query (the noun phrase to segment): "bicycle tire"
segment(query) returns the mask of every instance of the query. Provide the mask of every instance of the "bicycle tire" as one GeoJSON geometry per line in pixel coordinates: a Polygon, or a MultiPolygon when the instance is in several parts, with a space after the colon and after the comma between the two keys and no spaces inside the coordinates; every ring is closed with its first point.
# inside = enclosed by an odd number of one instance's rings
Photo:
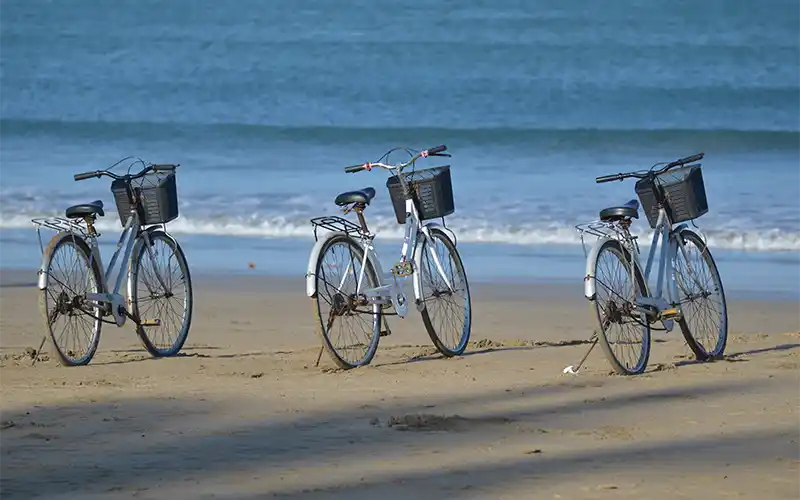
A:
{"type": "MultiPolygon", "coordinates": [[[[702,361],[717,359],[723,356],[727,341],[728,328],[727,305],[721,278],[715,262],[705,243],[699,235],[690,229],[682,229],[678,235],[683,241],[685,247],[687,242],[691,242],[698,250],[710,274],[720,298],[719,304],[720,308],[719,313],[720,323],[717,329],[718,336],[713,349],[708,350],[697,338],[699,328],[690,326],[687,320],[687,314],[683,299],[680,300],[681,309],[683,316],[678,322],[683,335],[689,347],[695,355],[697,360],[702,361]]],[[[687,280],[679,279],[677,266],[682,254],[679,246],[672,266],[673,275],[679,294],[681,290],[680,285],[685,282],[692,281],[697,284],[696,280],[687,280]]],[[[690,303],[694,303],[694,298],[689,298],[690,303]]]]}
{"type": "MultiPolygon", "coordinates": [[[[178,266],[179,277],[183,282],[183,312],[179,317],[181,321],[180,327],[174,341],[162,348],[155,339],[155,335],[167,333],[164,327],[167,320],[175,316],[165,314],[167,305],[180,301],[180,297],[175,301],[165,300],[162,307],[157,307],[156,314],[158,318],[146,318],[151,309],[142,310],[139,283],[140,272],[148,264],[152,266],[143,237],[139,236],[131,262],[129,292],[133,317],[140,321],[157,319],[161,321],[160,325],[152,326],[136,325],[136,332],[146,350],[154,357],[170,357],[178,354],[186,341],[191,325],[193,306],[193,292],[189,267],[182,249],[176,241],[161,230],[149,231],[150,247],[157,253],[156,244],[161,241],[172,251],[178,266]]],[[[165,291],[154,274],[148,279],[146,270],[142,275],[145,281],[145,286],[154,302],[160,298],[171,299],[176,296],[171,286],[174,282],[172,273],[160,276],[171,291],[165,291]],[[153,292],[164,290],[165,297],[154,297],[153,292]]],[[[171,256],[166,262],[172,272],[171,256]]]]}
{"type": "MultiPolygon", "coordinates": [[[[85,267],[89,271],[94,282],[92,293],[103,293],[103,287],[102,272],[99,267],[97,260],[91,260],[90,267],[91,252],[90,248],[83,237],[70,232],[62,231],[53,236],[45,249],[43,270],[48,275],[48,286],[39,293],[39,306],[50,341],[53,346],[61,364],[65,366],[81,366],[89,364],[96,353],[99,343],[102,327],[102,313],[100,305],[95,305],[92,311],[93,317],[85,313],[79,313],[92,318],[94,323],[91,336],[85,354],[77,359],[69,355],[72,351],[59,343],[53,328],[57,316],[50,320],[51,316],[49,294],[53,303],[68,309],[70,313],[75,310],[74,305],[80,295],[71,286],[71,292],[76,294],[70,297],[64,289],[64,281],[57,278],[51,268],[58,251],[68,246],[74,247],[78,257],[76,262],[85,267]],[[52,295],[52,289],[61,286],[62,290],[57,297],[52,295]]],[[[83,293],[91,291],[87,289],[83,293]]]]}
{"type": "MultiPolygon", "coordinates": [[[[353,266],[353,284],[357,279],[354,263],[363,263],[363,250],[357,242],[347,235],[336,235],[329,239],[321,249],[315,268],[316,292],[313,297],[316,316],[319,323],[318,331],[325,349],[336,365],[345,370],[367,365],[371,362],[376,352],[379,341],[382,315],[382,309],[380,305],[372,305],[372,313],[362,313],[356,309],[356,314],[369,314],[372,318],[372,332],[363,354],[359,359],[351,360],[346,358],[340,350],[335,347],[330,335],[333,324],[328,323],[338,317],[342,318],[346,316],[333,314],[333,307],[335,303],[350,299],[352,294],[348,293],[346,298],[337,284],[333,285],[333,281],[342,282],[333,278],[329,282],[324,267],[325,256],[337,245],[344,245],[349,253],[350,262],[353,266]],[[326,318],[323,312],[323,301],[332,306],[326,318]],[[336,290],[329,300],[324,297],[325,292],[330,293],[331,290],[336,290]]],[[[371,260],[367,259],[364,275],[367,280],[367,284],[362,284],[362,289],[378,287],[379,283],[376,271],[371,260]]]]}
{"type": "MultiPolygon", "coordinates": [[[[641,349],[635,364],[627,366],[620,360],[609,341],[601,307],[598,303],[598,291],[600,287],[610,288],[607,284],[598,279],[598,265],[604,252],[609,252],[619,260],[629,279],[632,266],[634,270],[634,277],[638,291],[634,290],[634,294],[646,295],[646,284],[639,267],[635,265],[631,266],[632,258],[629,251],[617,240],[607,240],[601,246],[598,252],[594,264],[594,274],[596,282],[596,291],[595,296],[590,302],[590,306],[594,310],[599,328],[597,333],[599,342],[607,359],[616,373],[623,375],[634,375],[642,373],[646,369],[649,359],[651,344],[651,332],[649,323],[642,313],[634,323],[642,330],[641,349]]],[[[630,301],[624,297],[627,293],[614,291],[615,295],[623,298],[622,310],[632,307],[630,301]]],[[[616,305],[612,308],[612,314],[616,314],[617,309],[616,302],[611,302],[616,305]]],[[[622,317],[623,311],[620,315],[620,325],[622,325],[622,317]]]]}
{"type": "MultiPolygon", "coordinates": [[[[446,357],[460,356],[464,352],[468,344],[471,332],[472,316],[470,291],[465,269],[459,253],[450,238],[442,230],[435,228],[430,228],[431,240],[438,240],[442,242],[451,258],[450,264],[454,264],[460,275],[460,279],[463,284],[465,294],[464,299],[464,319],[458,341],[451,347],[445,344],[434,326],[426,300],[422,297],[422,302],[425,306],[420,312],[428,334],[437,350],[446,357]]],[[[420,273],[420,288],[424,294],[423,278],[425,270],[438,272],[433,261],[429,261],[429,266],[424,265],[422,261],[425,255],[425,251],[428,241],[423,239],[421,245],[422,245],[418,264],[420,268],[416,271],[420,273]]],[[[454,276],[448,276],[448,280],[455,287],[454,276]]],[[[444,267],[453,267],[444,265],[440,258],[440,264],[444,267]]],[[[446,284],[442,283],[443,287],[447,288],[446,284]]]]}

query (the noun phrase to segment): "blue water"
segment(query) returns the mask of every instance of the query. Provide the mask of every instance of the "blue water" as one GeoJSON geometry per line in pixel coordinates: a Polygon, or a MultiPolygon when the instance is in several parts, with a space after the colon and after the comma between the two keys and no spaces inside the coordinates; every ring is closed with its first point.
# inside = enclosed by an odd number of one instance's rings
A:
{"type": "MultiPolygon", "coordinates": [[[[648,0],[596,4],[505,0],[464,3],[428,0],[396,2],[263,2],[239,0],[233,6],[209,0],[133,1],[74,0],[70,2],[3,0],[0,17],[0,267],[34,267],[39,258],[31,217],[60,214],[70,204],[102,197],[109,211],[100,227],[110,244],[119,226],[107,180],[72,182],[73,173],[105,167],[130,154],[154,162],[180,162],[178,177],[181,217],[171,224],[196,269],[235,270],[254,260],[259,271],[302,275],[311,240],[310,216],[337,213],[332,200],[340,191],[370,185],[379,189],[367,218],[385,239],[387,266],[401,231],[394,221],[383,172],[343,173],[342,166],[378,159],[389,147],[403,145],[418,149],[445,143],[450,148],[456,211],[447,222],[457,233],[469,271],[480,278],[582,279],[582,253],[574,224],[595,218],[599,209],[635,197],[632,182],[595,185],[594,176],[641,168],[701,151],[710,212],[696,221],[708,237],[726,281],[741,289],[800,292],[800,8],[794,0],[675,2],[648,0]]],[[[647,238],[649,228],[642,218],[633,228],[647,238]]]]}

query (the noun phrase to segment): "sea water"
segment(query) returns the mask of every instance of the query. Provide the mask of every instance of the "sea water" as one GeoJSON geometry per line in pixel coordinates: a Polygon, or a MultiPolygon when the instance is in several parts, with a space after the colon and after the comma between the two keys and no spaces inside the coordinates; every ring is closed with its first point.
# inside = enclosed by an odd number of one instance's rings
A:
{"type": "MultiPolygon", "coordinates": [[[[584,256],[574,224],[595,219],[599,210],[636,197],[632,180],[598,185],[595,176],[638,169],[700,152],[710,211],[695,222],[707,238],[728,290],[800,295],[800,8],[794,0],[633,1],[604,3],[506,0],[460,2],[439,0],[286,2],[187,0],[170,1],[4,0],[0,9],[0,268],[35,268],[41,259],[31,217],[60,215],[68,205],[102,198],[107,210],[99,225],[108,262],[120,227],[108,179],[73,182],[73,173],[104,168],[129,154],[156,163],[180,163],[177,176],[181,216],[167,227],[180,241],[195,272],[247,272],[303,276],[313,239],[310,217],[338,213],[332,199],[341,191],[373,185],[379,192],[366,213],[371,228],[378,232],[378,250],[386,268],[399,257],[401,230],[394,218],[383,171],[344,174],[343,166],[376,160],[392,146],[420,149],[446,143],[453,157],[419,161],[417,169],[450,163],[457,211],[445,221],[455,232],[469,276],[474,280],[554,280],[574,283],[579,294],[584,273],[584,256]]],[[[650,231],[643,214],[633,227],[645,243],[650,231]]]]}

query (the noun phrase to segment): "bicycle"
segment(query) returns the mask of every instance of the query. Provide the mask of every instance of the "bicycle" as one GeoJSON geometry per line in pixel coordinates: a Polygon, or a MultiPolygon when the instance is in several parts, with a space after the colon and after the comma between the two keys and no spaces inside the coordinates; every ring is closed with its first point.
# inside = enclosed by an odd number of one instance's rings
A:
{"type": "Polygon", "coordinates": [[[649,359],[651,325],[660,320],[664,331],[672,331],[676,320],[687,344],[699,361],[721,358],[726,346],[728,329],[726,300],[719,272],[704,239],[685,223],[708,213],[708,204],[699,160],[704,157],[704,152],[665,164],[657,163],[647,171],[613,174],[596,178],[597,184],[636,177],[635,189],[650,225],[654,232],[644,272],[640,263],[638,239],[629,232],[632,220],[639,217],[639,200],[633,199],[622,205],[601,209],[598,221],[577,225],[586,254],[585,233],[598,237],[587,256],[584,294],[595,313],[599,327],[597,336],[608,360],[616,373],[630,375],[643,373],[649,359]],[[648,282],[659,242],[661,246],[655,291],[651,293],[648,282]],[[609,277],[597,275],[606,259],[617,268],[609,277]],[[619,335],[609,341],[610,327],[618,327],[619,335]],[[700,304],[715,301],[713,310],[702,310],[700,304]],[[617,352],[616,347],[630,347],[630,356],[617,352]],[[618,287],[611,283],[613,277],[626,281],[618,287]],[[666,298],[662,293],[666,282],[666,298]],[[689,255],[698,257],[694,262],[689,255]]]}
{"type": "Polygon", "coordinates": [[[105,215],[102,199],[66,208],[65,218],[59,217],[33,219],[43,257],[37,280],[40,293],[40,306],[48,333],[62,364],[68,366],[87,365],[94,356],[98,346],[102,324],[107,323],[122,327],[128,318],[135,323],[137,333],[146,350],[155,357],[175,356],[187,339],[191,322],[192,306],[192,291],[190,274],[184,253],[174,238],[166,232],[166,223],[178,217],[178,209],[175,170],[179,165],[145,164],[142,160],[132,161],[125,176],[110,172],[127,157],[108,169],[75,174],[75,181],[106,176],[113,178],[111,187],[123,229],[108,267],[104,274],[95,221],[105,215]],[[57,231],[47,246],[43,246],[41,232],[42,226],[57,231]],[[109,291],[109,281],[118,261],[119,267],[113,291],[109,291]],[[127,301],[120,292],[122,282],[127,276],[127,301]],[[130,174],[130,168],[140,162],[144,168],[138,173],[130,174]],[[171,333],[170,324],[177,335],[174,340],[164,340],[171,333]],[[59,318],[65,318],[64,328],[57,328],[59,318]]]}
{"type": "Polygon", "coordinates": [[[415,302],[427,331],[437,350],[446,357],[460,356],[467,346],[471,329],[471,302],[466,274],[456,246],[456,235],[444,225],[444,217],[454,212],[453,196],[449,165],[402,173],[404,169],[415,164],[419,158],[445,156],[446,146],[442,145],[415,153],[407,148],[394,148],[376,162],[345,167],[345,172],[352,173],[380,168],[394,174],[386,181],[398,224],[405,226],[400,260],[387,273],[378,273],[382,268],[373,244],[376,235],[369,231],[363,212],[377,194],[373,187],[340,193],[334,201],[345,213],[356,212],[359,224],[338,216],[311,218],[316,242],[310,254],[306,276],[306,293],[314,301],[323,347],[341,369],[350,369],[370,363],[377,349],[379,338],[390,334],[384,315],[396,315],[404,319],[409,312],[409,300],[404,288],[407,278],[412,277],[415,302]],[[412,157],[409,161],[395,165],[381,163],[389,154],[403,149],[412,157]],[[347,335],[350,345],[334,345],[334,340],[343,340],[345,324],[351,324],[362,329],[360,337],[352,327],[347,335]],[[317,233],[319,228],[329,231],[322,238],[317,233]],[[445,305],[441,311],[435,307],[440,300],[445,305]],[[447,311],[454,313],[451,318],[444,317],[447,311]],[[445,335],[448,325],[453,336],[445,335]],[[339,329],[333,332],[337,317],[339,329]],[[442,218],[441,224],[430,219],[442,218]]]}

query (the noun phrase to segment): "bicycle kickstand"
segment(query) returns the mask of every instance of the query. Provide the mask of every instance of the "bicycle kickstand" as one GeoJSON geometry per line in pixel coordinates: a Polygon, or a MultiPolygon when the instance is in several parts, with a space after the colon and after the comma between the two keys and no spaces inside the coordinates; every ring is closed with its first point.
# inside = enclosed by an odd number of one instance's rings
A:
{"type": "Polygon", "coordinates": [[[588,350],[578,364],[577,368],[572,365],[567,366],[561,373],[568,374],[577,374],[584,363],[593,349],[596,345],[599,339],[595,330],[593,332],[589,340],[591,344],[588,350]]]}
{"type": "Polygon", "coordinates": [[[33,357],[31,366],[34,366],[39,357],[42,348],[47,339],[47,335],[43,336],[43,337],[38,349],[33,353],[33,357]]]}
{"type": "Polygon", "coordinates": [[[318,356],[316,360],[315,367],[318,367],[324,350],[324,345],[320,347],[320,350],[318,356]]]}

